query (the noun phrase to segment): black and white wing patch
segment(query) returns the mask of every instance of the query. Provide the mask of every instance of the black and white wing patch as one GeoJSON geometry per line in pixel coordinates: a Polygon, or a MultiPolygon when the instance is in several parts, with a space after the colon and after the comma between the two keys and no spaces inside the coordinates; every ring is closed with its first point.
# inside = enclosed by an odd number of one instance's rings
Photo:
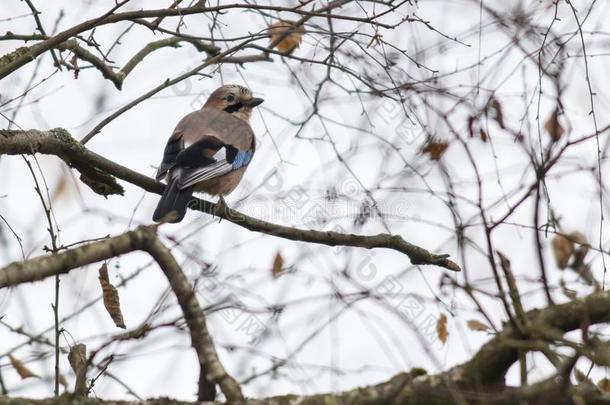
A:
{"type": "Polygon", "coordinates": [[[157,181],[162,180],[171,170],[173,179],[177,179],[179,188],[184,189],[197,183],[227,174],[248,164],[253,156],[253,150],[240,151],[230,145],[223,144],[217,139],[213,137],[208,137],[185,147],[185,143],[181,137],[172,137],[167,143],[162,161],[156,176],[157,181]]]}
{"type": "Polygon", "coordinates": [[[209,180],[229,173],[242,167],[247,165],[250,161],[253,155],[253,150],[244,151],[240,151],[229,145],[227,145],[214,155],[215,160],[214,162],[199,168],[182,169],[178,179],[178,184],[179,188],[183,189],[203,181],[209,180]]]}

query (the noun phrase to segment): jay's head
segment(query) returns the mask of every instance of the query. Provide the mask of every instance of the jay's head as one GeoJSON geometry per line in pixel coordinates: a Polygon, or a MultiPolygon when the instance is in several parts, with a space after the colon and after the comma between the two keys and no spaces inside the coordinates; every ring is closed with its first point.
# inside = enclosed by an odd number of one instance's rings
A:
{"type": "Polygon", "coordinates": [[[249,120],[253,107],[257,106],[264,101],[262,98],[257,98],[252,96],[252,92],[247,88],[239,85],[226,85],[220,87],[213,92],[203,106],[205,108],[211,108],[220,109],[232,114],[241,119],[247,121],[249,120]]]}

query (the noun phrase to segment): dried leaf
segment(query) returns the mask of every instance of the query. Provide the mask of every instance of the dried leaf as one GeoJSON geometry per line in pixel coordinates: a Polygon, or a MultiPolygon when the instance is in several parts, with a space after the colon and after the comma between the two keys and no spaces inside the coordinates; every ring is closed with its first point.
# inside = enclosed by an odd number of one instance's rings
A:
{"type": "Polygon", "coordinates": [[[64,375],[60,373],[58,378],[59,384],[63,386],[64,390],[68,390],[68,386],[67,381],[64,375]]]}
{"type": "Polygon", "coordinates": [[[575,367],[573,373],[577,382],[582,383],[586,382],[592,384],[592,383],[583,372],[576,368],[575,367]]]}
{"type": "Polygon", "coordinates": [[[578,268],[584,263],[584,259],[587,254],[589,250],[588,242],[586,236],[580,232],[574,231],[566,236],[573,242],[574,252],[574,256],[573,267],[578,268]]]}
{"type": "Polygon", "coordinates": [[[482,141],[486,143],[488,139],[488,136],[484,129],[480,128],[479,131],[479,136],[481,140],[482,141]]]}
{"type": "Polygon", "coordinates": [[[81,343],[82,344],[77,344],[71,347],[68,356],[68,360],[74,372],[76,373],[84,367],[86,367],[87,362],[86,349],[86,345],[81,343]]]}
{"type": "Polygon", "coordinates": [[[86,344],[77,344],[72,346],[68,355],[69,362],[76,376],[76,379],[74,391],[74,395],[81,397],[87,396],[88,391],[87,386],[86,375],[88,362],[86,352],[86,344]]]}
{"type": "Polygon", "coordinates": [[[26,379],[32,377],[38,378],[38,376],[25,366],[20,360],[16,359],[13,355],[9,354],[8,356],[10,362],[12,366],[17,372],[21,378],[22,379],[26,379]]]}
{"type": "Polygon", "coordinates": [[[297,26],[294,21],[280,20],[269,26],[268,33],[270,37],[271,43],[273,43],[280,38],[283,38],[274,46],[283,54],[288,55],[292,53],[295,49],[299,47],[302,41],[302,37],[305,32],[303,26],[297,26]]]}
{"type": "Polygon", "coordinates": [[[503,117],[502,107],[500,103],[497,99],[493,98],[491,101],[491,107],[495,113],[495,117],[494,117],[500,127],[503,129],[505,128],[503,117]]]}
{"type": "Polygon", "coordinates": [[[437,322],[436,329],[437,335],[440,341],[444,344],[446,341],[448,337],[447,324],[447,318],[445,314],[441,314],[438,319],[437,322]]]}
{"type": "Polygon", "coordinates": [[[558,118],[559,112],[556,108],[551,115],[547,120],[544,126],[545,129],[550,136],[553,142],[557,142],[562,137],[565,132],[565,130],[559,122],[558,118]]]}
{"type": "Polygon", "coordinates": [[[487,331],[491,328],[485,324],[477,320],[471,319],[473,320],[469,320],[466,322],[467,326],[470,330],[477,331],[487,331]]]}
{"type": "Polygon", "coordinates": [[[284,261],[282,256],[280,252],[278,251],[274,259],[274,261],[272,267],[272,274],[273,278],[278,278],[281,274],[284,261]]]}
{"type": "Polygon", "coordinates": [[[51,196],[51,201],[54,202],[66,195],[68,190],[68,184],[69,184],[67,175],[63,174],[60,178],[51,196]]]}
{"type": "Polygon", "coordinates": [[[555,259],[557,266],[561,269],[565,269],[568,265],[571,256],[574,250],[574,243],[567,237],[563,235],[556,235],[552,240],[552,249],[555,259]]]}
{"type": "Polygon", "coordinates": [[[431,159],[437,161],[439,160],[446,150],[449,145],[445,142],[438,142],[430,141],[422,148],[421,153],[428,153],[431,159]]]}
{"type": "Polygon", "coordinates": [[[476,119],[475,116],[469,116],[468,121],[468,126],[469,136],[472,138],[474,138],[474,124],[476,119]]]}
{"type": "Polygon", "coordinates": [[[126,327],[124,323],[123,316],[120,307],[120,302],[118,292],[114,286],[110,283],[108,275],[107,265],[104,263],[99,270],[99,279],[102,289],[104,306],[117,327],[125,329],[126,327]]]}
{"type": "Polygon", "coordinates": [[[597,385],[602,391],[606,392],[610,392],[610,379],[606,378],[602,378],[597,383],[597,385]]]}
{"type": "Polygon", "coordinates": [[[585,235],[577,231],[564,235],[558,235],[553,241],[553,249],[559,267],[564,268],[568,266],[576,272],[582,280],[591,285],[596,286],[598,283],[591,271],[588,264],[585,263],[585,258],[589,250],[589,245],[585,235]]]}

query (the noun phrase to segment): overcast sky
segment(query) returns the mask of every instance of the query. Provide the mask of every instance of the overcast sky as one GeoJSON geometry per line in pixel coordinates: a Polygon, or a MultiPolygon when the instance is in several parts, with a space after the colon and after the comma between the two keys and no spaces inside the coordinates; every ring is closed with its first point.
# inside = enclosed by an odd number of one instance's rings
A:
{"type": "MultiPolygon", "coordinates": [[[[467,201],[481,198],[497,220],[535,178],[526,150],[537,148],[537,131],[556,107],[554,87],[544,78],[540,94],[537,61],[526,55],[541,48],[542,35],[503,28],[474,1],[420,2],[417,7],[404,6],[399,13],[419,16],[442,32],[434,32],[421,23],[406,23],[393,30],[380,29],[384,40],[403,50],[422,67],[401,56],[388,74],[364,55],[349,61],[348,52],[389,53],[392,48],[359,48],[347,43],[343,61],[360,74],[376,77],[381,86],[395,81],[415,83],[419,93],[408,94],[410,121],[397,101],[342,91],[364,88],[351,77],[337,70],[321,94],[320,115],[302,128],[295,124],[309,117],[316,86],[326,72],[326,67],[273,56],[273,62],[216,66],[203,71],[211,77],[194,77],[161,92],[110,122],[86,147],[139,173],[153,175],[168,136],[182,116],[200,107],[211,90],[226,83],[244,84],[265,101],[251,119],[259,143],[257,152],[240,187],[226,199],[229,206],[266,221],[301,227],[364,234],[391,232],[434,252],[451,254],[460,265],[465,259],[458,255],[453,218],[446,204],[448,189],[441,170],[450,173],[462,217],[470,220],[465,235],[482,246],[484,239],[477,208],[467,201]],[[481,107],[492,96],[500,102],[507,126],[526,135],[525,146],[493,124],[485,128],[491,140],[468,139],[470,151],[476,159],[486,188],[480,197],[475,175],[460,142],[451,142],[440,164],[419,153],[428,133],[448,142],[453,138],[448,123],[467,140],[468,105],[481,107]],[[375,202],[384,219],[374,215],[359,223],[358,213],[375,202]],[[446,123],[426,103],[448,114],[446,123]],[[432,90],[447,89],[445,97],[432,90]],[[326,198],[335,191],[340,198],[326,198]]],[[[182,240],[175,253],[196,285],[203,306],[229,298],[249,309],[210,313],[210,329],[226,368],[240,381],[268,368],[280,358],[290,361],[278,374],[255,378],[243,388],[248,396],[333,391],[381,381],[417,365],[433,372],[465,361],[489,336],[466,329],[467,319],[484,321],[467,299],[438,285],[445,270],[431,266],[413,268],[406,257],[392,251],[317,246],[261,235],[198,212],[189,212],[183,223],[160,228],[168,244],[182,240]],[[444,345],[436,338],[435,323],[442,312],[449,317],[449,339],[444,345]],[[387,293],[390,289],[401,293],[383,300],[360,299],[348,294],[365,290],[387,293]],[[279,251],[290,272],[273,280],[270,266],[279,251]],[[288,303],[284,312],[276,318],[267,310],[269,306],[288,303]]],[[[148,56],[127,78],[120,92],[95,69],[82,69],[77,80],[69,71],[56,72],[49,53],[1,81],[0,105],[33,86],[15,117],[12,113],[19,100],[0,107],[1,112],[15,121],[11,129],[49,129],[62,126],[79,140],[111,113],[154,87],[200,63],[204,56],[188,43],[177,49],[165,48],[148,56]]],[[[62,244],[117,234],[149,222],[159,197],[122,182],[126,195],[104,198],[90,191],[57,157],[36,156],[49,190],[62,244]]],[[[145,340],[107,349],[117,356],[109,369],[142,397],[167,396],[193,400],[198,369],[186,332],[161,328],[145,340]]],[[[593,171],[598,166],[594,139],[570,150],[547,181],[550,203],[564,230],[580,230],[596,245],[599,238],[600,208],[593,171]]],[[[0,159],[0,212],[20,238],[27,258],[43,254],[42,247],[50,245],[45,217],[24,159],[13,156],[0,159]]],[[[567,42],[568,57],[564,56],[562,100],[568,140],[595,132],[582,50],[571,9],[563,5],[549,35],[567,42]]],[[[141,272],[119,291],[127,328],[136,327],[153,309],[168,286],[161,273],[145,254],[134,253],[108,262],[113,284],[141,272]]],[[[595,6],[582,27],[589,51],[588,72],[596,96],[595,115],[599,129],[608,124],[608,3],[595,6]]],[[[37,334],[52,326],[53,280],[15,288],[0,304],[5,322],[37,334]]],[[[539,272],[533,264],[532,204],[524,204],[494,232],[494,242],[509,257],[526,293],[539,272]]],[[[51,346],[27,346],[14,353],[47,381],[20,380],[4,358],[0,359],[4,381],[12,394],[42,397],[52,394],[51,346]],[[32,361],[41,352],[47,360],[32,361]]],[[[42,23],[50,32],[63,8],[57,32],[107,12],[114,1],[37,2],[42,23]]],[[[69,333],[61,341],[66,346],[83,341],[92,349],[116,330],[99,301],[91,309],[61,324],[69,333]]],[[[96,264],[62,277],[60,313],[66,317],[100,295],[96,264]]],[[[256,14],[232,11],[221,17],[219,34],[226,38],[262,32],[272,20],[256,14]]],[[[0,32],[31,33],[36,28],[24,2],[4,0],[0,17],[0,32]]],[[[163,36],[137,26],[125,35],[109,57],[120,67],[145,44],[163,36]]],[[[467,249],[468,277],[485,291],[496,292],[486,256],[473,247],[467,249]]],[[[546,29],[552,18],[551,2],[509,2],[499,14],[521,9],[532,25],[546,29]]],[[[310,27],[296,56],[320,59],[327,53],[323,37],[310,27]]],[[[22,259],[21,247],[6,225],[2,226],[1,264],[22,259]]],[[[96,382],[95,394],[104,398],[127,398],[125,388],[106,376],[96,382]]],[[[126,22],[97,29],[94,38],[106,50],[130,24],[126,22]]],[[[208,36],[210,20],[203,15],[185,16],[182,33],[208,36]]],[[[25,340],[0,326],[0,355],[25,340]]],[[[168,2],[132,0],[122,11],[166,7],[168,2]]],[[[480,297],[500,328],[504,315],[497,300],[480,297]]],[[[335,30],[371,34],[371,26],[335,21],[335,30]]],[[[523,299],[528,309],[545,304],[538,284],[523,299]]],[[[548,248],[544,252],[553,285],[561,275],[548,248]]],[[[153,321],[158,324],[179,315],[174,306],[153,321]]],[[[591,268],[601,280],[600,256],[592,253],[591,268]]],[[[0,54],[10,52],[18,42],[0,40],[0,54]]],[[[548,367],[538,360],[531,379],[543,376],[548,367]]],[[[590,1],[574,2],[583,18],[590,1]]],[[[66,357],[60,367],[71,376],[66,357]]],[[[176,20],[167,20],[167,27],[175,28],[176,20]]],[[[354,4],[343,11],[358,13],[354,4]]],[[[0,117],[4,129],[10,124],[0,117]]]]}

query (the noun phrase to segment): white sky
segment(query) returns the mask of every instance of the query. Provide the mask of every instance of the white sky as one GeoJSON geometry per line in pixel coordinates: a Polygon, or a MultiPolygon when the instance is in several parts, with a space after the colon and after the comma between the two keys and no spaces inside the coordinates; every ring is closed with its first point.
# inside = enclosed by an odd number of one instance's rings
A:
{"type": "MultiPolygon", "coordinates": [[[[161,227],[163,236],[188,237],[177,255],[192,278],[199,274],[202,262],[212,263],[227,289],[248,308],[264,310],[267,305],[303,300],[288,307],[277,323],[264,311],[253,318],[243,311],[232,324],[217,313],[209,315],[209,325],[226,369],[240,380],[269,367],[271,358],[285,358],[322,325],[328,323],[274,379],[264,375],[245,386],[246,395],[256,396],[346,389],[382,380],[415,366],[442,370],[465,360],[489,337],[464,327],[469,318],[483,321],[463,295],[441,294],[438,285],[444,271],[434,267],[411,268],[407,258],[390,251],[334,248],[297,243],[255,233],[192,211],[181,224],[161,227]],[[407,301],[392,297],[384,305],[368,298],[343,311],[344,302],[327,297],[333,286],[345,295],[363,288],[375,289],[396,281],[407,301]],[[273,281],[269,268],[278,250],[295,271],[273,281]],[[444,345],[434,338],[434,323],[440,312],[449,315],[449,341],[444,345]],[[420,340],[396,310],[416,301],[423,305],[413,320],[420,340]],[[243,325],[256,321],[266,325],[268,332],[257,344],[250,344],[243,325]],[[348,267],[353,284],[340,275],[348,267]]],[[[377,217],[358,228],[352,221],[366,195],[360,185],[372,189],[382,211],[388,213],[388,230],[432,251],[457,255],[450,212],[442,201],[446,191],[438,164],[417,153],[425,138],[417,126],[408,127],[414,139],[399,134],[405,119],[390,101],[368,97],[364,101],[366,116],[357,97],[330,86],[323,94],[321,114],[344,125],[312,122],[297,136],[293,122],[302,120],[310,113],[313,88],[325,72],[324,68],[274,56],[274,62],[223,66],[220,72],[210,69],[211,78],[193,78],[142,103],[104,128],[87,146],[99,154],[141,173],[152,174],[171,131],[182,116],[200,106],[207,93],[222,83],[243,83],[266,101],[252,119],[261,144],[242,184],[226,202],[255,217],[283,224],[366,234],[387,232],[377,217]],[[321,138],[327,132],[357,178],[338,161],[330,143],[301,138],[321,138]],[[346,197],[331,203],[323,198],[331,186],[346,197]],[[404,168],[404,160],[418,168],[423,178],[404,168]],[[400,152],[386,152],[386,140],[397,144],[400,152]]],[[[407,24],[393,31],[382,30],[382,37],[438,73],[441,85],[481,106],[492,92],[501,103],[507,124],[534,137],[538,90],[537,68],[518,48],[502,51],[513,39],[484,16],[480,21],[477,1],[421,2],[418,8],[404,7],[468,46],[449,41],[420,24],[407,24]],[[525,95],[529,116],[523,121],[525,95]],[[481,68],[469,68],[483,57],[481,68]],[[472,88],[480,81],[479,96],[472,88]]],[[[186,43],[179,49],[164,49],[147,57],[127,78],[121,92],[95,70],[82,70],[77,81],[69,71],[58,72],[30,92],[15,120],[20,128],[67,128],[78,140],[110,113],[166,80],[198,64],[203,56],[186,43]]],[[[167,396],[193,400],[198,370],[186,333],[162,328],[145,340],[119,346],[110,369],[142,397],[167,396]]],[[[67,190],[55,198],[53,205],[63,244],[119,233],[149,221],[158,198],[121,181],[127,193],[103,199],[79,182],[68,176],[67,190]]],[[[566,154],[565,164],[552,171],[547,185],[552,205],[565,230],[582,230],[595,245],[599,236],[599,207],[592,175],[576,168],[596,166],[595,142],[588,142],[566,154]]],[[[3,157],[0,163],[0,211],[21,238],[27,257],[38,256],[49,243],[45,219],[27,167],[20,157],[3,157]]],[[[486,185],[483,201],[490,202],[534,179],[526,154],[513,138],[492,125],[487,129],[493,142],[468,141],[486,185]]],[[[15,289],[1,308],[7,323],[37,334],[52,325],[53,281],[49,280],[15,289]]],[[[583,28],[590,44],[589,73],[597,94],[596,116],[600,129],[608,123],[607,61],[608,3],[596,5],[583,28]]],[[[525,205],[494,233],[494,244],[510,257],[514,271],[521,281],[538,277],[531,230],[518,225],[531,225],[531,204],[525,205]]],[[[594,132],[582,58],[567,58],[562,102],[571,125],[568,140],[594,132]]],[[[127,327],[136,327],[167,286],[160,271],[153,264],[120,291],[127,327]]],[[[63,345],[84,341],[91,350],[115,330],[100,302],[88,311],[62,325],[69,333],[63,345]]],[[[96,264],[62,277],[60,313],[65,317],[99,295],[96,264]]],[[[107,11],[113,2],[38,2],[43,24],[50,31],[61,7],[67,10],[58,27],[62,30],[107,11]]],[[[463,148],[453,141],[442,160],[461,196],[477,198],[476,181],[463,148]]],[[[412,95],[411,111],[440,139],[452,139],[447,127],[423,103],[424,98],[442,111],[450,109],[455,99],[412,95]]],[[[257,15],[234,11],[222,17],[222,35],[233,38],[264,29],[269,21],[257,15]]],[[[35,29],[31,17],[13,18],[28,12],[25,2],[4,0],[0,14],[0,30],[26,34],[35,29]]],[[[42,397],[52,394],[51,382],[20,381],[4,356],[0,361],[3,377],[12,394],[42,397]]],[[[111,56],[121,66],[143,45],[162,36],[136,26],[111,56]]],[[[469,277],[481,288],[495,292],[487,259],[473,249],[468,250],[469,277]]],[[[37,65],[33,63],[2,81],[0,101],[22,94],[37,65]]],[[[144,254],[133,254],[110,261],[111,280],[116,283],[150,261],[144,254]]],[[[54,157],[37,156],[52,194],[69,170],[54,157]]],[[[562,5],[553,32],[565,40],[576,28],[570,9],[562,5]]],[[[126,390],[107,377],[96,382],[95,393],[102,398],[126,398],[126,390]]],[[[0,264],[21,259],[16,239],[3,228],[6,243],[0,247],[0,264]]],[[[321,58],[320,35],[307,34],[297,56],[321,58]]],[[[534,23],[547,28],[551,15],[538,2],[523,2],[534,23]]],[[[124,24],[96,29],[95,39],[105,48],[129,25],[124,24]]],[[[201,16],[188,16],[182,32],[207,36],[209,20],[201,16]]],[[[543,123],[555,106],[552,86],[545,81],[539,114],[543,123]]],[[[0,355],[24,340],[0,327],[0,355]]],[[[401,59],[399,67],[420,81],[431,78],[430,72],[401,59]]],[[[35,84],[54,72],[50,55],[46,53],[34,77],[35,84]]],[[[51,358],[27,364],[47,380],[53,375],[51,358]]],[[[466,110],[451,114],[450,123],[467,138],[466,110]]],[[[480,298],[499,326],[505,317],[498,302],[480,298]]],[[[134,0],[122,11],[163,7],[167,2],[134,0]]],[[[51,348],[43,345],[21,348],[15,356],[27,360],[51,348]]],[[[224,296],[208,284],[200,287],[202,304],[224,296]]],[[[561,275],[555,267],[549,248],[544,252],[551,281],[556,284],[561,275]]],[[[523,297],[527,309],[544,304],[539,290],[523,297]]],[[[482,245],[484,236],[481,226],[472,226],[465,234],[482,245]]],[[[381,72],[373,63],[352,66],[363,74],[381,72]]],[[[477,214],[475,208],[464,202],[459,208],[465,219],[477,214]]],[[[582,52],[577,36],[567,45],[573,57],[582,52]]],[[[351,88],[355,82],[337,71],[335,81],[351,88]]],[[[503,214],[508,205],[500,203],[489,212],[493,219],[503,214]]],[[[591,254],[592,270],[601,278],[599,255],[591,254]]],[[[0,40],[0,55],[10,51],[17,43],[0,40]]],[[[541,377],[548,369],[541,360],[531,378],[541,377]]],[[[336,30],[355,30],[353,23],[336,22],[336,30]]],[[[64,374],[71,376],[65,356],[61,364],[64,374]]],[[[582,14],[589,1],[574,2],[582,14]]],[[[358,32],[371,33],[370,27],[362,24],[358,32]]],[[[527,53],[541,45],[533,39],[527,53]]],[[[523,283],[523,291],[534,290],[534,286],[523,283]]],[[[178,314],[175,308],[161,320],[178,314]]]]}

